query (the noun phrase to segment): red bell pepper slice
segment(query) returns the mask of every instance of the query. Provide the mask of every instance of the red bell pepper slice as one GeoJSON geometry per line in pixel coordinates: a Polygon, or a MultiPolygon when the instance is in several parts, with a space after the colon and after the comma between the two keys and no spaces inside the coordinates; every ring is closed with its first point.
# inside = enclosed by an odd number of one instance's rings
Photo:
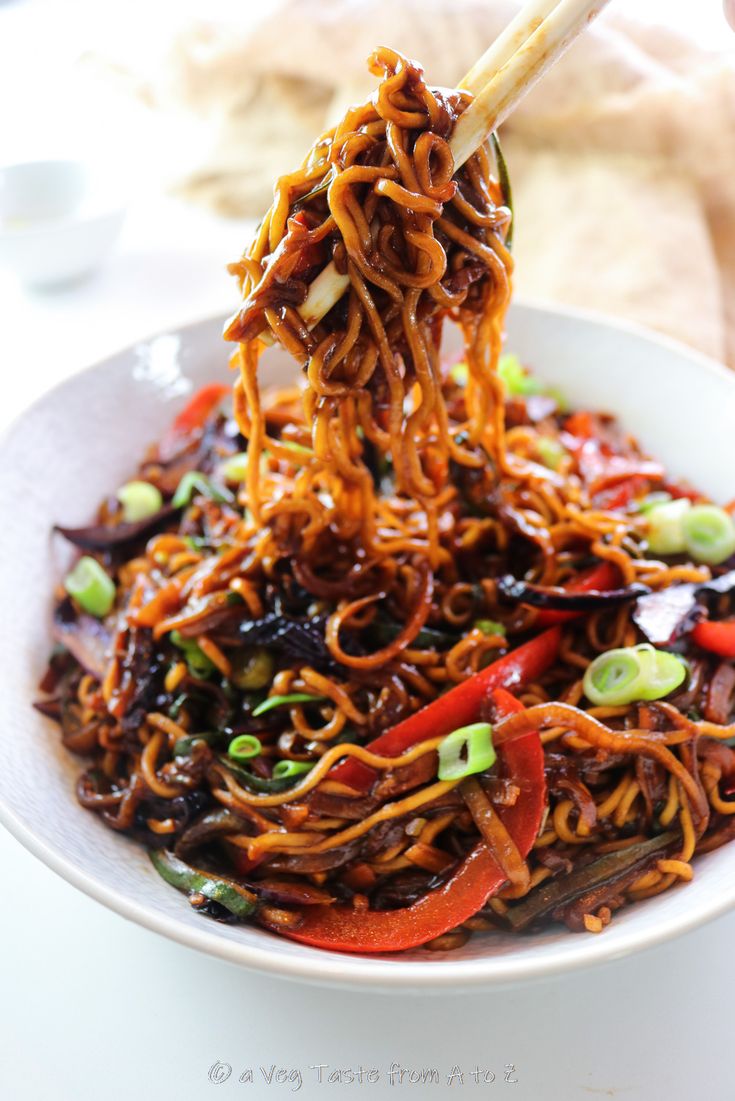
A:
{"type": "MultiPolygon", "coordinates": [[[[551,666],[558,654],[561,637],[559,627],[553,627],[512,651],[458,685],[373,740],[366,747],[374,753],[388,757],[397,757],[424,740],[443,736],[463,726],[478,720],[482,705],[494,689],[520,687],[537,678],[551,666]]],[[[345,784],[359,792],[368,792],[376,778],[375,770],[354,759],[348,759],[329,770],[329,779],[345,784]]]]}
{"type": "MultiPolygon", "coordinates": [[[[565,591],[571,593],[583,593],[596,591],[603,592],[613,589],[619,584],[619,571],[610,561],[603,561],[588,571],[562,585],[565,591]]],[[[537,626],[547,627],[580,617],[580,612],[540,609],[535,622],[537,626]]]]}
{"type": "MultiPolygon", "coordinates": [[[[401,951],[420,946],[454,928],[477,913],[507,880],[483,840],[471,850],[453,876],[410,906],[392,911],[359,910],[347,905],[310,906],[304,909],[301,924],[295,929],[284,928],[282,932],[291,939],[333,951],[372,953],[401,951]]],[[[527,856],[538,834],[546,804],[543,749],[538,734],[533,732],[503,743],[497,750],[505,776],[521,786],[522,794],[513,806],[498,808],[498,813],[523,857],[527,856]]],[[[495,689],[492,694],[498,717],[523,709],[522,704],[504,689],[495,689]]]]}
{"type": "Polygon", "coordinates": [[[724,658],[735,659],[735,618],[730,620],[716,621],[704,620],[696,624],[692,630],[691,635],[692,640],[700,647],[724,658]]]}
{"type": "Polygon", "coordinates": [[[180,411],[163,437],[159,446],[159,451],[164,459],[170,456],[196,431],[201,429],[223,399],[231,390],[231,385],[220,383],[210,383],[199,389],[192,397],[184,408],[180,411]]]}

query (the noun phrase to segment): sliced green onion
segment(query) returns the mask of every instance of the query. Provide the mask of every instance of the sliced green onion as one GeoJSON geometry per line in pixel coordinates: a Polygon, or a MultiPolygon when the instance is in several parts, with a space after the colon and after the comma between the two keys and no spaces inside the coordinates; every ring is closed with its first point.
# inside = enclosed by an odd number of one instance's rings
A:
{"type": "Polygon", "coordinates": [[[506,392],[510,397],[527,396],[544,393],[544,389],[541,383],[530,374],[523,366],[517,356],[510,354],[504,354],[500,359],[498,366],[498,374],[505,385],[506,392]]]}
{"type": "Polygon", "coordinates": [[[583,681],[584,694],[595,706],[622,706],[638,700],[656,700],[668,695],[682,684],[687,674],[687,667],[683,660],[676,655],[655,648],[649,644],[643,644],[633,647],[612,649],[598,656],[587,668],[583,681]]]}
{"type": "Polygon", "coordinates": [[[671,501],[673,497],[668,492],[662,491],[656,491],[647,495],[636,503],[636,511],[644,515],[650,512],[651,510],[671,501]]]}
{"type": "Polygon", "coordinates": [[[439,758],[438,773],[439,780],[446,781],[458,780],[489,769],[496,761],[496,753],[492,740],[492,727],[489,723],[480,722],[457,729],[442,740],[438,749],[439,758]]]}
{"type": "Polygon", "coordinates": [[[275,708],[297,703],[311,703],[323,700],[327,697],[302,693],[294,693],[292,694],[271,696],[258,705],[252,712],[253,717],[257,717],[275,708]]]}
{"type": "Polygon", "coordinates": [[[197,493],[219,503],[231,503],[234,499],[233,494],[224,487],[214,485],[208,477],[199,471],[188,471],[181,479],[172,499],[172,505],[177,508],[190,504],[193,495],[197,493]]]}
{"type": "Polygon", "coordinates": [[[185,757],[190,755],[196,744],[206,744],[211,746],[216,744],[221,738],[221,734],[216,731],[206,731],[184,736],[176,740],[173,749],[173,755],[185,757]]]}
{"type": "Polygon", "coordinates": [[[273,769],[272,776],[273,780],[282,780],[291,779],[305,774],[311,771],[314,766],[314,762],[303,762],[291,760],[280,760],[275,765],[273,769]]]}
{"type": "Polygon", "coordinates": [[[229,457],[219,466],[218,471],[221,477],[228,482],[239,483],[244,481],[246,477],[248,458],[247,452],[238,452],[229,457]]]}
{"type": "Polygon", "coordinates": [[[473,625],[474,629],[480,630],[484,636],[505,636],[507,632],[505,627],[502,623],[488,619],[477,619],[473,625]]]}
{"type": "Polygon", "coordinates": [[[246,761],[259,756],[262,751],[262,745],[260,741],[256,736],[248,734],[243,734],[233,738],[229,744],[227,752],[229,756],[235,760],[242,761],[246,761]]]}
{"type": "Polygon", "coordinates": [[[274,658],[270,651],[263,647],[255,647],[241,650],[234,654],[231,659],[232,670],[229,679],[238,688],[244,691],[255,691],[267,687],[272,681],[274,669],[274,658]]]}
{"type": "Polygon", "coordinates": [[[683,553],[686,548],[683,526],[684,518],[691,508],[691,503],[686,497],[653,505],[646,514],[647,527],[646,532],[648,546],[653,554],[670,555],[683,553]]]}
{"type": "Polygon", "coordinates": [[[459,361],[458,363],[454,364],[450,370],[450,377],[458,386],[466,386],[468,381],[469,373],[468,364],[464,361],[459,361]]]}
{"type": "Polygon", "coordinates": [[[280,445],[291,450],[300,455],[310,456],[310,457],[314,455],[314,451],[310,448],[295,441],[285,440],[279,440],[280,445]]]}
{"type": "Polygon", "coordinates": [[[158,488],[148,482],[137,480],[124,484],[117,492],[117,497],[121,504],[123,520],[128,523],[136,523],[153,515],[161,509],[163,504],[162,496],[158,488]]]}
{"type": "Polygon", "coordinates": [[[540,436],[536,442],[536,448],[543,465],[554,471],[558,470],[563,459],[567,457],[568,453],[561,443],[552,437],[546,436],[540,436]]]}
{"type": "Polygon", "coordinates": [[[685,549],[698,561],[713,565],[721,564],[735,552],[735,522],[729,513],[715,505],[702,504],[691,506],[684,516],[682,524],[685,549]]]}
{"type": "Polygon", "coordinates": [[[170,631],[170,641],[178,648],[182,650],[190,673],[197,679],[206,679],[216,670],[214,664],[201,649],[195,640],[184,637],[178,630],[170,631]]]}
{"type": "Polygon", "coordinates": [[[98,618],[106,616],[113,607],[116,594],[115,584],[96,559],[90,556],[82,556],[64,580],[64,587],[84,611],[98,618]]]}

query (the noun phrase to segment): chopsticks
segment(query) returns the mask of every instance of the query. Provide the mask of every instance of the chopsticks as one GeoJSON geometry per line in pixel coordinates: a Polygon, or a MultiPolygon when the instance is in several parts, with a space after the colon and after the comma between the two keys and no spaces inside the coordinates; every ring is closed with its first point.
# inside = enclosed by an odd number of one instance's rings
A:
{"type": "MultiPolygon", "coordinates": [[[[473,94],[473,101],[459,118],[449,143],[457,169],[464,164],[510,114],[526,93],[561,56],[571,43],[604,8],[609,0],[530,0],[478,60],[459,85],[473,94]]],[[[311,283],[306,299],[297,310],[308,327],[313,328],[341,297],[349,285],[349,276],[340,274],[331,261],[311,283]]]]}
{"type": "Polygon", "coordinates": [[[562,0],[556,5],[543,0],[532,0],[531,4],[521,12],[478,62],[468,76],[472,86],[483,84],[468,108],[459,118],[449,142],[457,169],[464,164],[513,110],[520,100],[538,80],[562,55],[571,43],[604,8],[609,0],[562,0]],[[511,44],[520,39],[520,45],[514,51],[511,44]],[[514,31],[513,26],[516,21],[524,24],[514,31]],[[524,28],[531,32],[522,38],[524,28]],[[507,53],[507,60],[498,62],[507,53]],[[501,42],[507,34],[507,43],[501,42]]]}

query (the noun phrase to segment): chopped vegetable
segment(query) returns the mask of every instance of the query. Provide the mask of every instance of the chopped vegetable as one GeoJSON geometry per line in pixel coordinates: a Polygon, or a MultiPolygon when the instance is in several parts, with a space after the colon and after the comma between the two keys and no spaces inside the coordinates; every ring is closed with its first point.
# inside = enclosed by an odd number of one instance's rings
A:
{"type": "Polygon", "coordinates": [[[650,591],[648,587],[640,583],[634,583],[621,588],[603,591],[587,587],[548,587],[533,584],[506,574],[497,580],[497,590],[500,596],[506,600],[519,601],[534,607],[559,611],[585,612],[619,604],[634,600],[650,591]]]}
{"type": "Polygon", "coordinates": [[[469,373],[467,362],[462,360],[453,365],[450,371],[450,376],[457,385],[462,386],[466,386],[468,381],[469,373]]]}
{"type": "Polygon", "coordinates": [[[162,496],[157,487],[148,482],[138,480],[134,480],[122,486],[117,493],[117,497],[122,506],[123,521],[127,523],[137,523],[150,517],[159,512],[163,504],[162,496]]]}
{"type": "Polygon", "coordinates": [[[215,666],[199,646],[195,640],[184,637],[179,631],[175,630],[170,632],[170,640],[176,647],[182,650],[190,673],[197,679],[206,679],[214,672],[215,666]]]}
{"type": "Polygon", "coordinates": [[[284,706],[301,703],[312,703],[325,699],[325,696],[312,695],[304,693],[293,693],[286,695],[276,695],[268,698],[258,705],[252,712],[253,717],[257,717],[273,709],[284,706]]]}
{"type": "MultiPolygon", "coordinates": [[[[561,638],[559,628],[553,627],[500,658],[442,695],[369,743],[368,747],[372,752],[389,757],[398,756],[426,739],[447,734],[457,728],[457,724],[470,724],[479,720],[489,693],[502,688],[515,688],[535,680],[551,666],[557,657],[561,638]]],[[[376,778],[375,770],[354,759],[339,764],[328,773],[329,779],[343,783],[361,792],[368,791],[376,778]]]]}
{"type": "Polygon", "coordinates": [[[314,762],[305,762],[290,760],[279,760],[275,765],[273,769],[272,776],[273,780],[283,780],[295,778],[311,771],[314,766],[314,762]]]}
{"type": "Polygon", "coordinates": [[[485,722],[478,722],[458,729],[447,735],[439,745],[438,754],[439,758],[438,773],[439,780],[448,781],[458,780],[489,769],[496,761],[496,753],[492,740],[492,726],[485,722]]]}
{"type": "Polygon", "coordinates": [[[222,478],[228,482],[239,483],[244,481],[246,477],[248,458],[247,452],[238,452],[227,458],[219,467],[219,473],[222,478]]]}
{"type": "Polygon", "coordinates": [[[219,503],[232,503],[234,499],[233,494],[224,487],[214,485],[210,478],[199,471],[188,471],[181,479],[172,499],[172,504],[176,509],[190,504],[193,495],[197,493],[219,503]]]}
{"type": "Polygon", "coordinates": [[[543,464],[550,469],[555,471],[559,470],[562,461],[568,456],[568,452],[559,441],[549,436],[540,436],[536,441],[536,449],[543,464]]]}
{"type": "Polygon", "coordinates": [[[509,906],[504,916],[514,931],[518,932],[532,926],[552,911],[605,884],[618,889],[621,878],[637,869],[641,870],[646,863],[657,857],[670,846],[680,840],[679,835],[671,831],[622,849],[608,853],[573,872],[541,883],[520,902],[509,906]]]}
{"type": "Polygon", "coordinates": [[[73,528],[56,525],[53,529],[78,548],[89,550],[107,550],[125,546],[155,531],[175,515],[178,510],[171,505],[165,505],[157,512],[135,523],[99,524],[73,528]]]}
{"type": "Polygon", "coordinates": [[[483,635],[490,636],[500,636],[505,637],[507,632],[505,626],[501,623],[497,621],[486,619],[480,619],[475,621],[473,625],[474,629],[480,630],[483,635]]]}
{"type": "Polygon", "coordinates": [[[247,734],[243,734],[237,736],[230,741],[228,748],[228,755],[235,760],[242,761],[246,761],[254,758],[260,755],[262,751],[262,745],[259,739],[255,735],[247,734]]]}
{"type": "Polygon", "coordinates": [[[173,751],[174,757],[179,756],[184,757],[189,756],[194,748],[198,744],[203,744],[214,745],[221,740],[222,734],[218,731],[205,731],[178,738],[174,744],[173,751]]]}
{"type": "Polygon", "coordinates": [[[708,620],[701,621],[695,625],[691,633],[692,640],[700,647],[727,659],[735,659],[735,620],[731,619],[717,622],[708,620]]]}
{"type": "Polygon", "coordinates": [[[116,593],[115,584],[96,559],[89,556],[82,556],[65,579],[63,586],[83,610],[98,618],[102,618],[108,614],[114,605],[116,593]]]}
{"type": "Polygon", "coordinates": [[[164,461],[185,445],[193,434],[203,428],[206,422],[222,402],[231,393],[229,384],[212,383],[204,386],[196,392],[183,409],[177,416],[159,444],[159,453],[164,461]]]}
{"type": "Polygon", "coordinates": [[[232,670],[229,679],[236,687],[244,691],[255,691],[267,687],[272,681],[275,663],[272,653],[264,647],[254,647],[238,651],[232,656],[231,661],[232,670]]]}
{"type": "Polygon", "coordinates": [[[544,389],[541,383],[530,374],[523,366],[517,356],[510,354],[505,354],[500,357],[498,368],[498,374],[504,384],[507,395],[514,397],[518,396],[523,397],[543,393],[544,389]]]}
{"type": "Polygon", "coordinates": [[[196,909],[200,909],[206,900],[219,904],[235,918],[242,919],[252,914],[257,909],[257,897],[250,891],[233,881],[193,868],[167,850],[150,850],[149,856],[156,870],[166,882],[189,896],[189,901],[196,909]]]}
{"type": "Polygon", "coordinates": [[[634,647],[614,649],[599,655],[587,668],[583,681],[584,692],[589,700],[597,706],[621,706],[637,700],[657,700],[669,694],[682,684],[686,676],[687,668],[683,660],[677,656],[644,643],[634,647]]]}
{"type": "Polygon", "coordinates": [[[735,554],[735,522],[730,514],[720,507],[710,504],[693,505],[687,497],[655,504],[646,511],[646,533],[650,550],[656,554],[667,555],[688,553],[694,560],[712,565],[719,564],[735,554]]]}
{"type": "Polygon", "coordinates": [[[723,509],[713,505],[702,504],[692,506],[685,512],[682,522],[683,536],[686,550],[698,561],[713,565],[723,562],[735,553],[735,522],[730,514],[723,509]]]}
{"type": "MultiPolygon", "coordinates": [[[[392,910],[361,910],[349,905],[309,906],[301,911],[302,920],[295,926],[283,927],[284,935],[301,942],[332,950],[363,953],[396,952],[422,945],[473,917],[506,882],[506,875],[494,858],[485,842],[481,841],[472,849],[449,879],[425,894],[412,905],[392,910]]],[[[503,743],[498,749],[506,775],[523,790],[523,797],[511,806],[498,808],[498,813],[522,857],[526,857],[537,837],[546,806],[543,751],[538,734],[533,732],[503,743]]],[[[506,691],[498,688],[492,696],[499,719],[524,708],[522,704],[506,691]]]]}

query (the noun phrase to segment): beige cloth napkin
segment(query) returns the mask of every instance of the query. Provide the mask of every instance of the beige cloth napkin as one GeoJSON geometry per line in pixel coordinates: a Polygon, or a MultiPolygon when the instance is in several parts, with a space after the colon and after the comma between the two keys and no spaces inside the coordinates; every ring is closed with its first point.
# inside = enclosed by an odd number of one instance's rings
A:
{"type": "MultiPolygon", "coordinates": [[[[606,311],[663,331],[735,366],[735,60],[730,52],[708,53],[669,31],[622,20],[609,9],[519,106],[502,133],[512,178],[516,209],[516,286],[518,293],[606,311]]],[[[258,217],[270,200],[272,178],[298,163],[312,140],[348,102],[364,97],[375,83],[364,68],[367,55],[377,44],[389,44],[421,60],[432,83],[455,83],[517,9],[512,0],[286,0],[257,20],[193,24],[177,36],[163,64],[152,74],[132,73],[160,117],[197,120],[199,137],[174,182],[179,193],[228,213],[258,217]]]]}

